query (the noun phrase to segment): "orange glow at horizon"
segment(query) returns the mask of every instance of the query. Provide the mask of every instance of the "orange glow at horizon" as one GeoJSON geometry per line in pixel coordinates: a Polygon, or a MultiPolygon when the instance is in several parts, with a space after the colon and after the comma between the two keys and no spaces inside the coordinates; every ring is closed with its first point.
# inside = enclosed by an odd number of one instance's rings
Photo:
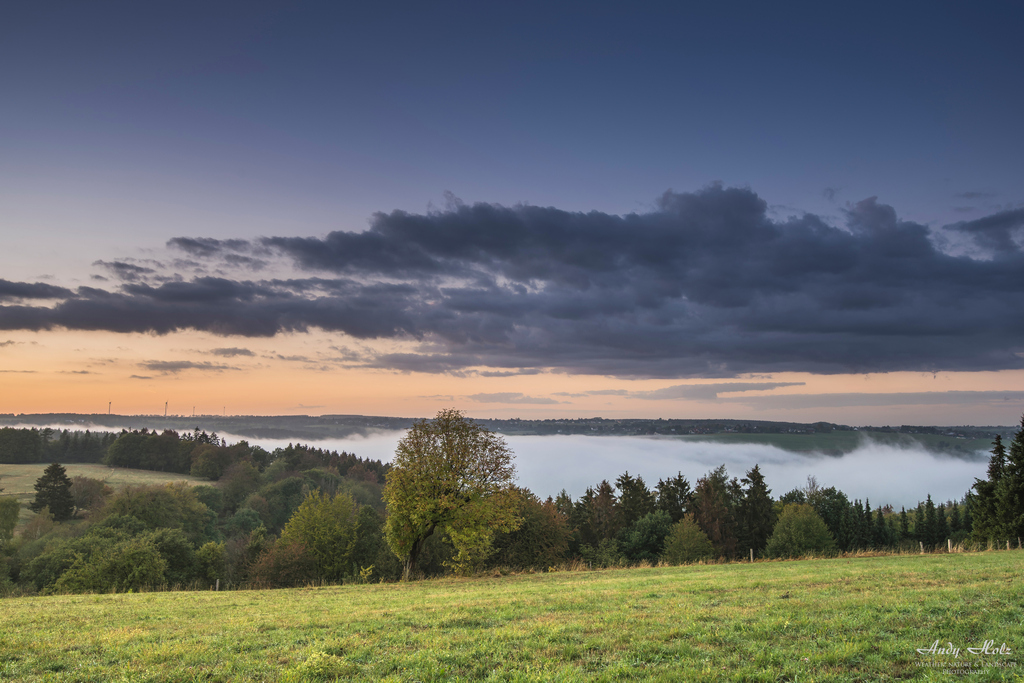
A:
{"type": "Polygon", "coordinates": [[[769,403],[749,405],[735,399],[826,394],[871,394],[960,391],[1014,391],[1024,385],[1024,371],[924,373],[903,372],[865,375],[820,375],[789,373],[721,379],[631,379],[558,373],[488,377],[468,371],[464,376],[346,367],[338,347],[381,348],[383,344],[370,344],[320,332],[281,335],[271,338],[224,338],[204,333],[184,332],[164,336],[99,332],[7,332],[0,341],[0,413],[106,413],[109,401],[114,414],[163,414],[165,400],[172,415],[206,414],[351,414],[423,417],[453,405],[476,417],[568,418],[572,417],[727,418],[812,422],[821,420],[851,424],[1013,424],[1018,420],[1020,404],[874,406],[787,408],[769,403]],[[801,385],[741,393],[720,391],[718,400],[644,399],[636,394],[678,385],[727,384],[736,382],[795,382],[801,385]]]}

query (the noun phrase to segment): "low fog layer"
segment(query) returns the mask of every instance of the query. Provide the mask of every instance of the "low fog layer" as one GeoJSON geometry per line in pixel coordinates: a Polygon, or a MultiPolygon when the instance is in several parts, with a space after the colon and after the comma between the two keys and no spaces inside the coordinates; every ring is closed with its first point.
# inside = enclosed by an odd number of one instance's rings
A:
{"type": "MultiPolygon", "coordinates": [[[[842,457],[792,453],[768,445],[684,441],[667,437],[598,437],[575,435],[505,437],[514,452],[520,484],[544,498],[565,488],[574,499],[603,479],[613,480],[625,471],[642,476],[652,489],[658,480],[681,472],[693,483],[710,470],[725,463],[730,475],[740,478],[755,464],[759,464],[774,497],[806,484],[808,475],[814,475],[822,487],[834,486],[853,499],[869,499],[872,505],[914,506],[930,493],[935,501],[958,500],[970,489],[976,478],[984,478],[987,464],[984,452],[974,461],[933,454],[923,449],[906,449],[869,443],[842,457]]],[[[334,450],[345,450],[359,456],[389,461],[403,432],[383,432],[375,435],[317,442],[313,445],[334,450]]],[[[269,449],[288,445],[288,440],[248,439],[269,449]]],[[[230,443],[241,437],[226,435],[230,443]]]]}
{"type": "MultiPolygon", "coordinates": [[[[666,437],[600,437],[578,435],[506,436],[506,440],[514,452],[519,484],[528,488],[542,498],[556,495],[563,487],[575,499],[604,478],[611,482],[623,472],[641,476],[652,489],[659,479],[682,473],[694,485],[699,477],[725,463],[730,476],[740,478],[758,463],[775,498],[806,483],[808,476],[814,476],[822,487],[834,486],[852,499],[869,499],[873,507],[886,504],[911,507],[930,494],[936,502],[961,499],[977,478],[986,478],[988,454],[980,451],[972,461],[936,454],[919,447],[908,449],[867,442],[853,452],[840,456],[794,453],[763,444],[728,444],[682,440],[666,437]]],[[[360,457],[390,461],[405,431],[383,431],[372,435],[316,441],[289,439],[256,439],[221,432],[229,444],[244,440],[270,450],[300,442],[324,449],[350,452],[360,457]]],[[[118,428],[82,425],[71,428],[114,431],[118,428]]],[[[69,425],[49,425],[55,429],[67,429],[69,425]]]]}

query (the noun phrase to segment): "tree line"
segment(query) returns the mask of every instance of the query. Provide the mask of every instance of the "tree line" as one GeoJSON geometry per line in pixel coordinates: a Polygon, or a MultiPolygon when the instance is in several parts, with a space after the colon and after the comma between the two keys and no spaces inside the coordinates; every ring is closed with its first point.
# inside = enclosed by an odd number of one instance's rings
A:
{"type": "MultiPolygon", "coordinates": [[[[35,516],[16,537],[18,503],[0,494],[0,589],[45,592],[121,591],[156,586],[205,587],[218,580],[224,585],[275,587],[321,582],[375,581],[506,568],[543,570],[574,563],[596,567],[756,558],[797,557],[809,554],[944,547],[946,543],[1019,544],[1024,518],[1024,422],[1009,446],[995,440],[986,480],[978,480],[962,500],[937,503],[930,496],[911,510],[872,505],[809,478],[806,485],[774,498],[757,464],[737,479],[722,465],[691,482],[680,472],[651,484],[628,472],[593,485],[575,500],[565,491],[546,499],[514,484],[514,460],[503,439],[453,411],[442,411],[434,420],[417,422],[402,440],[392,464],[297,444],[269,452],[244,442],[229,445],[214,434],[124,431],[106,446],[104,463],[186,470],[209,480],[209,485],[138,485],[115,491],[97,479],[67,476],[61,464],[51,464],[36,484],[35,516]]],[[[64,434],[54,433],[47,440],[60,443],[64,434]]]]}

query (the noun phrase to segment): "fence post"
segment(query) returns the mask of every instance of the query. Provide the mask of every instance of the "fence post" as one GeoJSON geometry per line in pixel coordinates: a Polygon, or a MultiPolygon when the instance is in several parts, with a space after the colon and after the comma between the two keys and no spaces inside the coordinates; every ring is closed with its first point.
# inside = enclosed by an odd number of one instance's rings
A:
{"type": "Polygon", "coordinates": [[[951,539],[947,539],[947,544],[948,552],[951,553],[952,551],[951,539]]]}
{"type": "Polygon", "coordinates": [[[750,562],[753,563],[754,561],[754,555],[752,547],[750,550],[750,562]]]}
{"type": "Polygon", "coordinates": [[[216,579],[216,591],[219,591],[220,579],[218,579],[220,578],[216,579]]]}
{"type": "Polygon", "coordinates": [[[923,542],[921,541],[919,541],[920,550],[920,554],[924,554],[923,542]]]}

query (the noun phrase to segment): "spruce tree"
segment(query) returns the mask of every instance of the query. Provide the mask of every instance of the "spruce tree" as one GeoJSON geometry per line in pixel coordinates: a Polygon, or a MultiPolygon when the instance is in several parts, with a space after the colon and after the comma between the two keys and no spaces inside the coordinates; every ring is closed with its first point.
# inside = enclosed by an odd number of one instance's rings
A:
{"type": "Polygon", "coordinates": [[[878,507],[876,511],[873,539],[873,544],[875,548],[882,548],[890,544],[889,529],[882,508],[878,507]]]}
{"type": "Polygon", "coordinates": [[[927,542],[927,534],[925,513],[924,508],[924,504],[919,503],[915,511],[915,515],[912,535],[914,540],[923,543],[927,542]]]}
{"type": "Polygon", "coordinates": [[[1024,535],[1024,417],[1021,418],[1021,426],[1010,445],[1002,466],[1001,476],[994,488],[994,496],[997,534],[1000,540],[1007,539],[1015,540],[1024,535]]]}
{"type": "Polygon", "coordinates": [[[946,544],[950,537],[950,529],[946,517],[944,506],[939,505],[936,510],[936,524],[934,536],[934,540],[935,544],[940,545],[946,544]]]}
{"type": "Polygon", "coordinates": [[[739,528],[738,533],[741,553],[746,549],[753,549],[755,555],[761,555],[774,529],[776,516],[770,489],[767,486],[758,465],[755,465],[741,481],[744,485],[743,495],[739,508],[739,528]]]}
{"type": "Polygon", "coordinates": [[[925,524],[925,528],[922,532],[921,537],[921,541],[928,547],[937,545],[936,537],[937,527],[936,511],[934,503],[929,493],[926,500],[924,516],[925,524]]]}
{"type": "Polygon", "coordinates": [[[66,473],[65,468],[58,463],[53,463],[45,469],[43,475],[39,478],[34,486],[36,493],[35,499],[28,505],[31,510],[38,513],[44,508],[48,508],[55,521],[64,521],[69,519],[73,516],[75,509],[73,497],[71,493],[72,482],[66,473]]]}
{"type": "Polygon", "coordinates": [[[679,472],[677,476],[664,480],[659,479],[656,489],[657,495],[657,509],[665,511],[669,513],[674,523],[679,522],[690,509],[691,501],[693,493],[686,477],[679,472]]]}
{"type": "Polygon", "coordinates": [[[649,490],[641,477],[632,477],[627,471],[615,480],[619,495],[617,503],[619,522],[623,528],[627,528],[648,514],[655,511],[655,494],[649,490]]]}
{"type": "Polygon", "coordinates": [[[985,542],[996,540],[1000,535],[1000,525],[998,515],[996,499],[996,490],[1002,480],[1007,458],[1005,447],[1002,442],[1001,436],[997,434],[994,441],[987,473],[989,477],[985,480],[976,479],[973,488],[976,494],[970,498],[969,510],[973,519],[972,533],[976,541],[985,542]]]}
{"type": "Polygon", "coordinates": [[[962,528],[960,510],[956,501],[954,501],[951,507],[949,517],[949,525],[951,536],[957,536],[962,528]]]}

